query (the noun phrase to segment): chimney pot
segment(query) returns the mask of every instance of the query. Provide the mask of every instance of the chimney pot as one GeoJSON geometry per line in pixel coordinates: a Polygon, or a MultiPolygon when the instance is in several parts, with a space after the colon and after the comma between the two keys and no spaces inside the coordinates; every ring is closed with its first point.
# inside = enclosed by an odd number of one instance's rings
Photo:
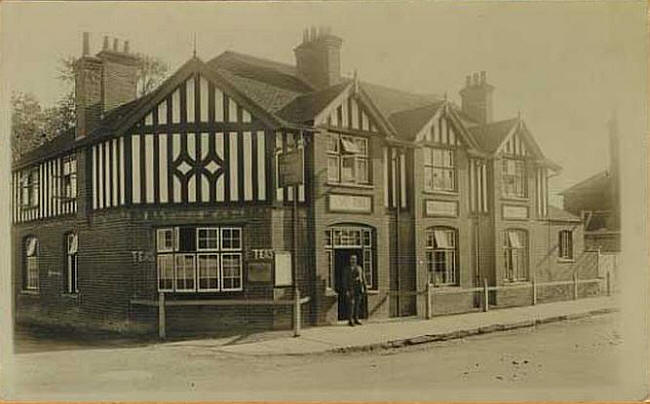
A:
{"type": "Polygon", "coordinates": [[[473,83],[474,85],[478,85],[479,83],[479,74],[477,73],[473,73],[473,83]]]}
{"type": "Polygon", "coordinates": [[[83,38],[82,55],[84,56],[88,56],[90,52],[89,51],[89,34],[88,32],[84,32],[83,34],[83,38]]]}
{"type": "Polygon", "coordinates": [[[118,51],[118,40],[117,38],[113,38],[113,51],[118,51]]]}
{"type": "Polygon", "coordinates": [[[124,53],[129,53],[129,41],[127,40],[123,42],[125,43],[124,44],[123,49],[124,53]]]}
{"type": "Polygon", "coordinates": [[[486,82],[486,71],[481,71],[480,76],[480,78],[481,84],[485,84],[486,82]]]}
{"type": "Polygon", "coordinates": [[[104,36],[103,43],[103,50],[107,50],[109,46],[109,43],[108,36],[104,36]]]}

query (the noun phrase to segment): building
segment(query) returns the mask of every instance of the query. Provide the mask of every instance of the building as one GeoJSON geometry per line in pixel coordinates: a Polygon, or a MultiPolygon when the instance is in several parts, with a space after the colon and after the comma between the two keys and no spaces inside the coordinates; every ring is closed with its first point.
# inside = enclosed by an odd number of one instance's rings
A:
{"type": "Polygon", "coordinates": [[[609,141],[610,155],[609,168],[590,177],[570,187],[562,192],[564,207],[567,211],[580,216],[585,224],[584,228],[585,245],[586,249],[596,249],[609,255],[621,252],[620,214],[621,216],[620,201],[619,142],[616,116],[609,121],[609,141]]]}
{"type": "MultiPolygon", "coordinates": [[[[156,302],[162,295],[167,303],[167,326],[171,331],[226,330],[235,327],[283,328],[291,325],[291,306],[281,305],[293,296],[288,268],[294,260],[300,294],[306,297],[304,322],[314,325],[333,323],[345,315],[346,305],[339,288],[343,267],[353,253],[359,257],[370,284],[364,312],[371,318],[423,315],[429,282],[441,293],[435,295],[434,314],[472,311],[481,303],[472,289],[485,282],[499,288],[491,292],[490,304],[499,307],[530,304],[530,283],[596,278],[591,258],[584,252],[581,218],[548,205],[547,178],[560,168],[544,155],[523,119],[492,120],[493,91],[484,72],[467,76],[460,107],[441,97],[416,95],[342,76],[340,52],[343,41],[328,30],[311,28],[295,49],[295,66],[228,51],[207,62],[193,56],[152,93],[135,98],[135,60],[126,42],[121,50],[117,41],[91,56],[88,34],[84,34],[83,53],[76,66],[77,127],[22,157],[13,167],[13,259],[17,321],[47,322],[74,327],[105,328],[136,333],[153,331],[158,320],[156,302]],[[298,188],[279,186],[278,158],[293,151],[303,156],[304,182],[298,188]],[[294,197],[297,207],[297,255],[292,258],[294,197]]],[[[538,301],[570,298],[569,287],[543,288],[538,301]]],[[[580,284],[582,295],[598,293],[598,285],[580,284]]]]}

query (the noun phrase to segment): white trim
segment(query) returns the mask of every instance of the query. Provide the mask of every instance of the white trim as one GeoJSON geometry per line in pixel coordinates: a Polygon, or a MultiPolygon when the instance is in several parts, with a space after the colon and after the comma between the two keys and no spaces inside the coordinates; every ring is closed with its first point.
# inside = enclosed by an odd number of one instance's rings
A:
{"type": "MultiPolygon", "coordinates": [[[[174,282],[173,286],[175,292],[185,293],[190,292],[194,292],[197,290],[197,286],[196,279],[197,281],[196,265],[197,267],[196,253],[191,253],[178,253],[174,254],[174,282]],[[185,288],[181,289],[177,287],[178,285],[178,267],[177,262],[178,258],[182,258],[183,260],[188,257],[192,257],[193,266],[192,270],[193,274],[194,284],[192,289],[185,288]]],[[[185,271],[185,265],[183,265],[183,271],[185,271]]],[[[187,279],[186,277],[181,279],[187,279]]]]}
{"type": "Polygon", "coordinates": [[[243,242],[242,237],[243,233],[241,227],[220,227],[219,242],[219,249],[222,251],[241,251],[243,248],[243,242]],[[237,248],[225,248],[223,245],[223,239],[224,241],[223,232],[225,230],[234,230],[238,231],[239,235],[239,247],[237,248]]]}
{"type": "Polygon", "coordinates": [[[336,97],[324,108],[314,117],[314,126],[317,126],[326,123],[327,119],[332,113],[336,114],[336,111],[339,105],[343,102],[342,99],[347,99],[350,95],[350,90],[354,84],[351,82],[342,90],[340,94],[336,97]]]}
{"type": "MultiPolygon", "coordinates": [[[[220,274],[221,276],[220,281],[221,291],[243,291],[243,260],[241,252],[228,252],[220,254],[220,274]],[[223,260],[225,256],[239,256],[239,288],[224,288],[224,271],[223,260]]],[[[238,279],[236,278],[228,278],[231,279],[238,279]]]]}
{"type": "Polygon", "coordinates": [[[221,232],[219,227],[205,226],[207,227],[196,227],[195,238],[196,236],[196,251],[216,251],[220,250],[221,244],[221,232]],[[216,248],[199,248],[199,231],[204,230],[210,231],[212,230],[216,231],[217,236],[216,239],[216,248]]]}
{"type": "Polygon", "coordinates": [[[197,289],[197,292],[217,292],[221,290],[221,258],[219,253],[213,252],[206,252],[202,253],[196,253],[196,267],[197,281],[196,285],[197,289]],[[202,256],[211,257],[216,257],[216,274],[217,288],[201,288],[200,283],[201,278],[200,269],[200,259],[202,256]]]}
{"type": "Polygon", "coordinates": [[[176,235],[173,227],[168,227],[164,228],[160,228],[156,229],[156,252],[159,253],[165,253],[174,252],[176,248],[176,235]],[[172,244],[170,248],[161,248],[159,241],[161,240],[160,235],[162,232],[166,232],[167,231],[171,231],[172,233],[172,244]]]}

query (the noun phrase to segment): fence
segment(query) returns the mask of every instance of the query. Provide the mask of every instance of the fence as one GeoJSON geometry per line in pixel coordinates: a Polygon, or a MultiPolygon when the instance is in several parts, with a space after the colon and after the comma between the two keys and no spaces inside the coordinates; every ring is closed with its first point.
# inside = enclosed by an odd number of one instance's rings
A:
{"type": "MultiPolygon", "coordinates": [[[[433,301],[434,297],[443,295],[475,293],[480,294],[480,309],[483,311],[488,311],[490,307],[490,292],[497,291],[524,289],[530,289],[531,302],[532,306],[538,303],[538,294],[541,288],[553,286],[569,286],[572,291],[572,298],[576,301],[579,297],[579,285],[584,284],[601,284],[604,279],[579,279],[575,273],[572,280],[568,281],[536,282],[534,279],[532,282],[518,285],[498,286],[489,286],[487,279],[483,279],[483,286],[474,288],[452,289],[444,289],[438,290],[429,282],[424,291],[416,292],[405,292],[410,295],[415,295],[426,294],[426,300],[425,318],[429,319],[433,317],[434,308],[433,301]]],[[[610,272],[606,272],[605,279],[605,289],[607,296],[611,295],[613,291],[612,277],[610,272]]]]}

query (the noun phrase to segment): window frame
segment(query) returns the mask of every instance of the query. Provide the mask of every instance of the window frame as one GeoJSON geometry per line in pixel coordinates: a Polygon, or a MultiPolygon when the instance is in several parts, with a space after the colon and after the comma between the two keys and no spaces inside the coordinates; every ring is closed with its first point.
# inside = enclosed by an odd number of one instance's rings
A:
{"type": "Polygon", "coordinates": [[[78,234],[74,232],[70,232],[65,234],[66,246],[66,263],[65,284],[65,288],[64,292],[71,295],[75,295],[79,293],[79,288],[78,277],[79,273],[78,262],[78,234]],[[75,238],[76,247],[75,251],[71,253],[70,248],[71,238],[75,238]]]}
{"type": "Polygon", "coordinates": [[[221,246],[221,231],[219,227],[196,227],[196,250],[201,252],[206,251],[218,251],[221,246]],[[201,248],[200,245],[200,231],[216,231],[216,247],[214,248],[207,247],[201,248]]]}
{"type": "MultiPolygon", "coordinates": [[[[203,252],[196,254],[197,288],[196,288],[198,292],[218,292],[221,288],[221,261],[220,254],[213,252],[203,252]],[[201,286],[201,280],[204,279],[201,275],[201,257],[214,257],[216,260],[216,288],[209,288],[211,287],[203,288],[201,286]]],[[[210,277],[205,277],[208,281],[209,286],[209,279],[213,279],[210,277]]]]}
{"type": "Polygon", "coordinates": [[[21,187],[20,202],[21,208],[26,210],[37,209],[40,203],[39,187],[40,183],[40,175],[38,167],[33,167],[26,170],[21,176],[21,187]]]}
{"type": "Polygon", "coordinates": [[[427,270],[429,281],[436,286],[447,287],[455,287],[460,286],[460,273],[458,243],[458,229],[446,226],[434,226],[429,228],[425,232],[425,254],[427,270]],[[444,232],[446,238],[450,236],[453,243],[452,247],[438,246],[436,240],[436,232],[444,232]],[[444,271],[437,271],[437,254],[442,254],[445,265],[444,271]],[[443,275],[441,281],[436,281],[436,277],[439,272],[443,275]],[[452,268],[447,268],[448,261],[451,256],[452,268]]]}
{"type": "Polygon", "coordinates": [[[78,186],[77,179],[78,167],[76,155],[73,153],[62,157],[61,172],[62,184],[60,197],[64,202],[68,202],[76,200],[78,195],[78,186]],[[70,170],[66,174],[66,163],[69,163],[70,170]]]}
{"type": "Polygon", "coordinates": [[[328,283],[326,286],[330,289],[334,289],[335,283],[335,249],[360,249],[362,256],[362,266],[366,275],[367,289],[371,291],[379,291],[378,277],[376,265],[376,241],[375,230],[371,227],[363,225],[334,225],[325,229],[325,243],[324,247],[328,266],[328,283]],[[347,238],[344,244],[343,232],[347,232],[347,238]],[[356,242],[357,236],[352,233],[358,232],[358,243],[356,242]],[[335,232],[338,232],[338,241],[337,243],[335,232]],[[352,243],[348,243],[347,240],[352,240],[352,243]],[[366,258],[369,258],[369,263],[366,262],[366,258]]]}
{"type": "Polygon", "coordinates": [[[526,160],[509,156],[501,158],[501,195],[505,198],[513,198],[524,199],[528,198],[528,191],[527,168],[526,160]],[[509,192],[508,179],[512,177],[515,188],[518,183],[521,188],[521,192],[509,192]],[[512,161],[515,165],[515,174],[508,174],[507,164],[512,161]]]}
{"type": "Polygon", "coordinates": [[[32,292],[38,292],[40,289],[40,242],[36,236],[29,236],[24,238],[23,247],[24,269],[22,287],[23,291],[32,292]],[[35,244],[33,253],[29,254],[29,245],[30,240],[34,240],[35,244]],[[33,284],[30,280],[35,282],[33,284]]]}
{"type": "Polygon", "coordinates": [[[504,266],[505,270],[504,279],[507,282],[528,282],[530,278],[529,263],[529,242],[528,233],[526,230],[518,229],[505,229],[503,233],[504,239],[503,247],[504,259],[504,266]],[[521,245],[520,247],[513,247],[510,237],[511,232],[517,234],[518,240],[521,245]],[[517,268],[513,267],[515,252],[517,253],[517,268]]]}
{"type": "Polygon", "coordinates": [[[573,231],[569,230],[560,230],[558,233],[558,258],[561,260],[571,261],[574,260],[573,235],[573,231]]]}
{"type": "Polygon", "coordinates": [[[327,181],[334,184],[351,185],[372,185],[371,174],[371,168],[370,141],[369,137],[332,132],[328,132],[326,152],[327,158],[327,181]],[[344,178],[344,171],[343,169],[345,160],[353,160],[353,173],[350,180],[344,178]],[[361,142],[360,150],[364,152],[350,153],[344,153],[344,141],[351,143],[358,147],[361,142]],[[330,161],[335,161],[336,171],[336,175],[333,176],[330,169],[330,161]],[[365,164],[365,170],[359,169],[361,163],[365,164]],[[359,173],[363,171],[364,176],[360,177],[359,173]],[[333,148],[330,146],[337,145],[333,148]]]}
{"type": "MultiPolygon", "coordinates": [[[[458,192],[457,163],[456,149],[451,147],[429,146],[424,146],[423,149],[425,154],[423,159],[424,177],[424,190],[428,192],[443,192],[456,193],[458,192]],[[437,187],[433,179],[436,172],[446,173],[447,172],[451,172],[451,187],[437,187]],[[440,164],[442,165],[436,164],[435,153],[438,152],[449,153],[449,159],[451,163],[448,165],[440,164]],[[430,170],[431,182],[430,187],[427,181],[427,174],[430,170]]],[[[442,160],[445,160],[443,156],[442,160]]]]}
{"type": "Polygon", "coordinates": [[[243,291],[243,256],[241,252],[225,252],[220,255],[221,279],[221,290],[225,292],[239,291],[243,291]],[[229,277],[229,279],[238,279],[239,283],[239,287],[233,288],[225,288],[225,269],[223,261],[226,256],[235,256],[239,257],[238,277],[229,277]]]}

